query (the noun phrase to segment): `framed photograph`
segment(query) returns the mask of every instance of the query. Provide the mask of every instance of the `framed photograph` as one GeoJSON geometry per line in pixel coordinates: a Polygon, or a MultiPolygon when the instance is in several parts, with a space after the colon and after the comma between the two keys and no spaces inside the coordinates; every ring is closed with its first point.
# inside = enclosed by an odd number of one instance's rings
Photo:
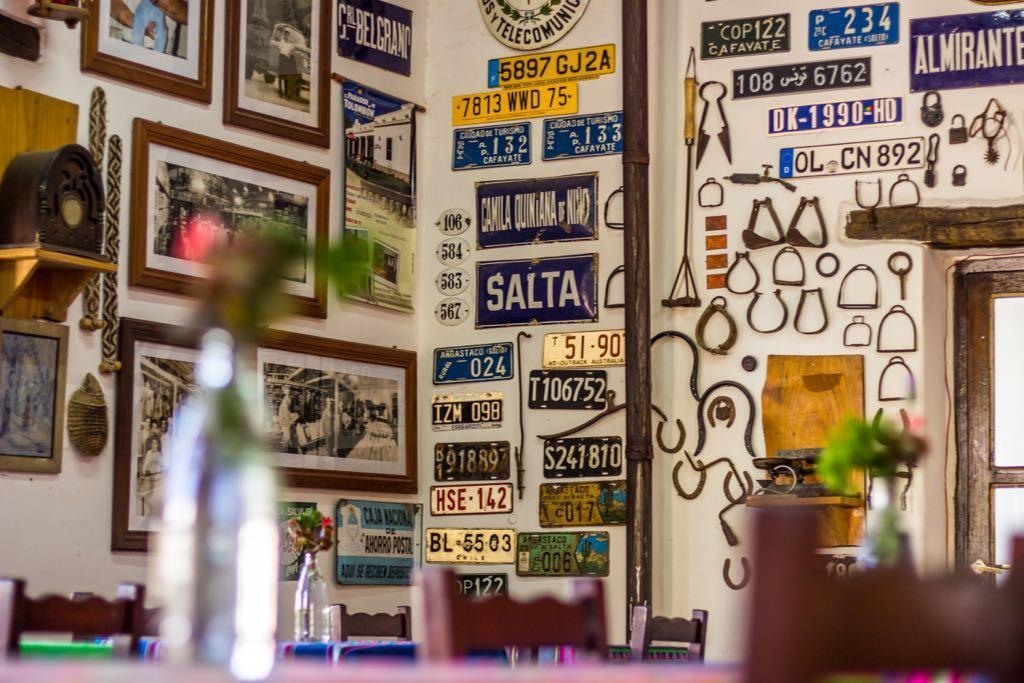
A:
{"type": "Polygon", "coordinates": [[[416,353],[284,332],[270,332],[257,351],[256,367],[260,377],[260,391],[263,407],[263,421],[274,463],[281,469],[284,483],[294,486],[402,493],[417,492],[416,439],[416,353]]]}
{"type": "Polygon", "coordinates": [[[330,0],[226,0],[226,25],[224,123],[243,127],[321,147],[330,146],[330,40],[332,33],[330,0]]]}
{"type": "Polygon", "coordinates": [[[204,103],[211,103],[212,81],[212,36],[214,0],[92,0],[90,20],[83,22],[83,36],[81,42],[81,70],[110,77],[136,85],[204,103]]]}
{"type": "Polygon", "coordinates": [[[211,247],[245,231],[257,229],[269,222],[293,231],[308,247],[304,258],[298,261],[283,282],[284,291],[293,297],[294,313],[323,319],[327,314],[327,284],[316,255],[328,246],[328,211],[329,171],[319,167],[136,118],[134,125],[129,284],[194,296],[208,275],[205,257],[211,247]]]}
{"type": "Polygon", "coordinates": [[[68,327],[58,324],[0,317],[0,471],[55,474],[61,472],[68,337],[68,327]]]}

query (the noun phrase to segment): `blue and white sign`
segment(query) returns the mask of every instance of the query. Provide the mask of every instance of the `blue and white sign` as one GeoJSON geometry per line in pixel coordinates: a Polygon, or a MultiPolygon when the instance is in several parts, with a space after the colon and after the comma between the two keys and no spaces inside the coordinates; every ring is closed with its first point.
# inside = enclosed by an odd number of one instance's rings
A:
{"type": "Polygon", "coordinates": [[[484,344],[456,347],[438,348],[434,350],[433,382],[436,385],[471,382],[505,380],[513,378],[513,367],[512,356],[513,346],[511,342],[501,342],[493,344],[484,344]]]}
{"type": "Polygon", "coordinates": [[[409,77],[411,68],[412,10],[381,0],[337,0],[337,48],[339,55],[409,77]]]}
{"type": "Polygon", "coordinates": [[[586,115],[577,115],[545,119],[543,123],[543,160],[547,161],[566,158],[621,154],[623,146],[623,117],[621,111],[586,115]]]}
{"type": "Polygon", "coordinates": [[[452,168],[455,171],[480,168],[526,165],[531,164],[531,124],[527,122],[499,125],[457,129],[453,132],[453,145],[452,168]]]}
{"type": "Polygon", "coordinates": [[[364,500],[339,499],[336,509],[336,577],[339,584],[352,585],[410,585],[416,554],[416,533],[418,505],[364,500]]]}
{"type": "Polygon", "coordinates": [[[809,16],[809,49],[814,51],[876,46],[899,43],[899,5],[896,1],[883,3],[810,11],[809,16]]]}
{"type": "Polygon", "coordinates": [[[842,128],[875,126],[897,124],[903,122],[903,103],[900,97],[877,98],[779,107],[768,109],[768,135],[779,135],[842,128]]]}
{"type": "Polygon", "coordinates": [[[1018,83],[1024,81],[1024,9],[1005,9],[997,11],[914,19],[910,21],[910,61],[911,69],[910,88],[912,92],[1018,83]]]}
{"type": "Polygon", "coordinates": [[[597,238],[597,172],[536,179],[482,182],[476,184],[478,247],[482,249],[546,242],[589,240],[597,238]]]}
{"type": "Polygon", "coordinates": [[[586,322],[597,322],[599,305],[597,280],[598,272],[598,258],[595,253],[575,256],[484,262],[477,263],[477,297],[476,328],[525,325],[586,322]]]}

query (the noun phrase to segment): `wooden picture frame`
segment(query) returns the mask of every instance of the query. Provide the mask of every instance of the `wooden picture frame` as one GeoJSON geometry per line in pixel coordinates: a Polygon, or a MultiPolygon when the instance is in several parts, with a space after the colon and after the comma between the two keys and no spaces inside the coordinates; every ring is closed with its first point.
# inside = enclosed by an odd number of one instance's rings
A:
{"type": "MultiPolygon", "coordinates": [[[[231,220],[248,221],[256,210],[243,205],[226,210],[224,192],[233,192],[237,203],[243,194],[248,202],[273,206],[278,220],[301,221],[305,226],[304,240],[314,243],[301,267],[301,279],[285,282],[296,314],[319,318],[327,318],[327,285],[323,256],[328,248],[328,228],[330,173],[327,169],[137,118],[133,128],[129,269],[129,286],[146,287],[188,296],[200,294],[205,279],[201,260],[177,253],[174,246],[189,230],[169,219],[172,209],[189,214],[186,225],[203,224],[209,214],[217,214],[218,221],[230,212],[231,220]],[[173,198],[171,172],[193,179],[187,188],[174,190],[185,197],[173,198]],[[168,176],[162,186],[158,180],[162,167],[168,176]],[[210,181],[218,187],[206,193],[210,181]],[[158,224],[162,213],[166,222],[158,224]],[[200,203],[208,199],[212,205],[200,203]]],[[[219,222],[213,230],[226,230],[219,222]]]]}
{"type": "Polygon", "coordinates": [[[124,38],[114,38],[117,29],[110,27],[114,20],[110,0],[92,0],[91,15],[83,24],[80,53],[81,70],[179,97],[209,104],[212,98],[214,0],[195,0],[196,10],[188,9],[189,19],[198,18],[198,27],[194,32],[187,23],[175,24],[171,18],[164,20],[171,25],[164,29],[171,34],[163,39],[172,46],[184,39],[186,56],[177,63],[179,55],[156,52],[155,36],[147,37],[145,41],[153,40],[153,47],[138,46],[124,38]],[[190,54],[193,40],[197,43],[194,55],[190,54]],[[104,51],[104,43],[109,50],[104,51]],[[105,28],[106,35],[101,36],[105,28]]]}
{"type": "MultiPolygon", "coordinates": [[[[330,146],[331,62],[331,45],[334,35],[332,23],[333,0],[309,0],[310,16],[308,29],[311,45],[300,54],[308,54],[307,79],[292,75],[285,81],[273,69],[302,68],[292,55],[285,55],[278,46],[290,43],[288,36],[278,37],[279,32],[306,38],[300,28],[285,21],[276,21],[278,16],[269,17],[272,26],[248,28],[243,36],[242,25],[249,3],[256,0],[226,0],[223,122],[307,144],[326,148],[330,146]],[[308,90],[307,110],[302,109],[302,90],[308,90]],[[250,46],[250,39],[254,45],[265,40],[267,47],[250,46]]],[[[282,0],[265,0],[269,3],[280,3],[282,0]]]]}
{"type": "Polygon", "coordinates": [[[0,318],[0,471],[27,473],[57,474],[61,472],[65,421],[67,356],[68,352],[68,328],[62,324],[9,318],[0,318]],[[51,422],[47,435],[28,429],[47,419],[51,422]],[[20,387],[36,401],[25,403],[26,393],[18,396],[10,391],[12,387],[20,387]],[[34,356],[35,363],[25,363],[23,359],[28,353],[34,356]],[[9,376],[12,371],[19,372],[18,378],[9,376]],[[52,395],[46,400],[47,384],[52,395]],[[57,343],[55,347],[47,341],[57,343]]]}

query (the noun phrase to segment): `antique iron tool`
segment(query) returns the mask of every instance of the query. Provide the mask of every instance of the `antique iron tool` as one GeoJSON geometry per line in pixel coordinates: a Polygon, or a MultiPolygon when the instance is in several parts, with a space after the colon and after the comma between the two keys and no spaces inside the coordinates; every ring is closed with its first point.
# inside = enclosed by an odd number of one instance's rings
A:
{"type": "Polygon", "coordinates": [[[695,129],[695,103],[697,84],[695,69],[695,50],[691,47],[684,80],[684,102],[685,106],[684,127],[684,138],[686,149],[686,183],[684,217],[684,236],[683,255],[668,297],[662,300],[662,305],[666,307],[699,307],[701,304],[690,262],[690,238],[693,173],[692,159],[695,129]],[[680,283],[682,279],[684,290],[680,296],[675,296],[680,283]]]}
{"type": "Polygon", "coordinates": [[[723,178],[735,184],[754,185],[767,182],[776,182],[780,184],[788,190],[792,192],[796,191],[796,186],[782,179],[770,175],[772,164],[762,164],[763,171],[761,174],[753,173],[734,173],[723,178]]]}
{"type": "Polygon", "coordinates": [[[707,149],[711,137],[705,130],[708,112],[713,100],[716,104],[721,119],[722,127],[717,135],[727,160],[731,165],[731,144],[728,124],[722,102],[728,91],[727,87],[724,83],[717,81],[708,81],[701,85],[699,92],[700,99],[705,103],[701,118],[699,135],[697,141],[697,152],[696,167],[698,169],[707,149]],[[709,87],[717,88],[718,96],[709,99],[706,93],[709,87]]]}

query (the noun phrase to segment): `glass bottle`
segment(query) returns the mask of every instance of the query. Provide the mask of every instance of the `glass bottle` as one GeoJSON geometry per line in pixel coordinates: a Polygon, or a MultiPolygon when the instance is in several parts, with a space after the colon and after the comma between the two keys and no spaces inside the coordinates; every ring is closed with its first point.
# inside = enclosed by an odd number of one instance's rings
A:
{"type": "Polygon", "coordinates": [[[294,599],[295,633],[294,639],[298,642],[326,642],[331,639],[330,618],[330,605],[328,599],[327,586],[320,573],[316,559],[316,553],[306,552],[303,556],[303,565],[297,582],[294,599]]]}

